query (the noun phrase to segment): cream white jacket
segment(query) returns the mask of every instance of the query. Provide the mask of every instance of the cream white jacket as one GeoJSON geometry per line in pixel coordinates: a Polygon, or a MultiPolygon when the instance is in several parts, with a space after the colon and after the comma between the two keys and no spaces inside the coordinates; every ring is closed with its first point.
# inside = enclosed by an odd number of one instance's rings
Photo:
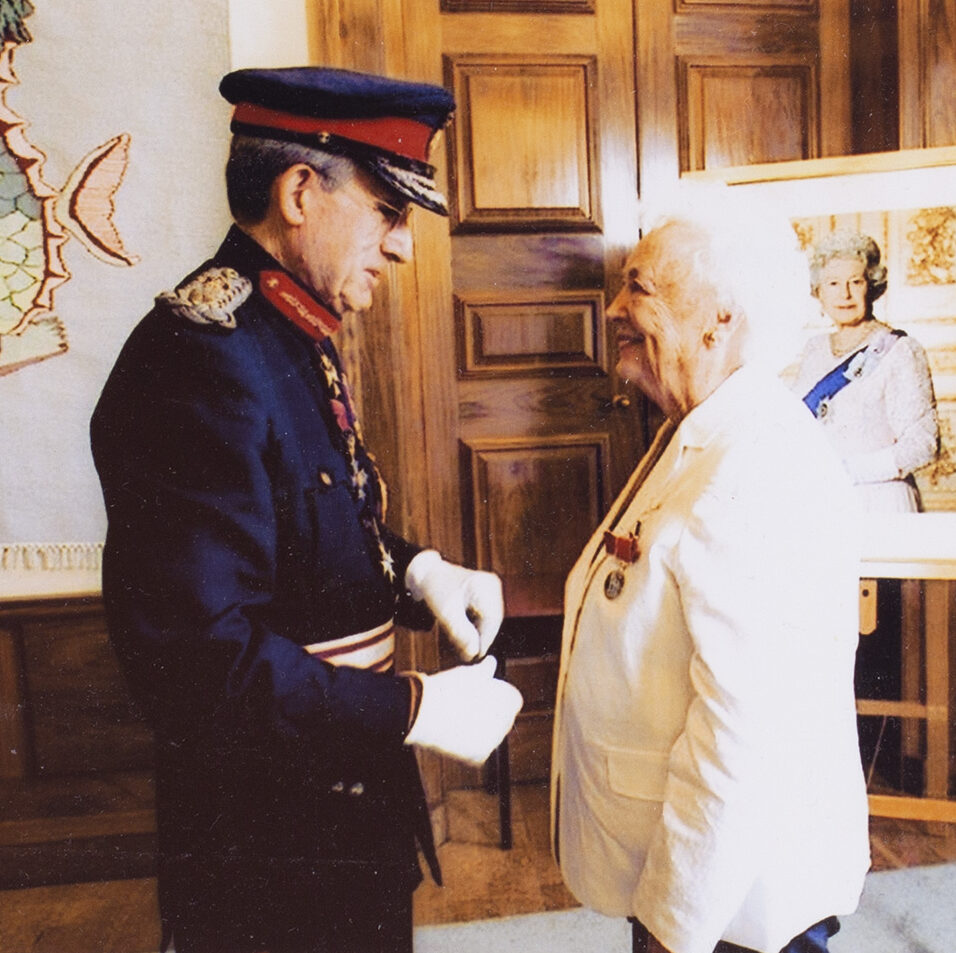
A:
{"type": "Polygon", "coordinates": [[[850,482],[812,415],[775,377],[744,367],[683,419],[645,480],[640,465],[630,483],[640,488],[615,525],[619,535],[639,529],[640,556],[626,566],[601,550],[602,531],[615,520],[615,505],[568,576],[553,756],[552,797],[556,852],[566,884],[583,904],[610,916],[637,916],[672,953],[710,953],[720,938],[757,950],[776,953],[795,935],[825,917],[855,910],[869,863],[866,798],[857,744],[853,674],[858,625],[858,557],[854,503],[850,482]],[[605,593],[605,579],[616,568],[625,574],[622,592],[612,600],[605,593]]]}

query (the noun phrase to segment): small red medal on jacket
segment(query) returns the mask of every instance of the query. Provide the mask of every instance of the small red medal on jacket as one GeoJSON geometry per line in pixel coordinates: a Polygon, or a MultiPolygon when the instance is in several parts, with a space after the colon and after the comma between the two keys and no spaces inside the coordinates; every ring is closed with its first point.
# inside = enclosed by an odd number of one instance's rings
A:
{"type": "Polygon", "coordinates": [[[641,553],[638,538],[634,533],[623,536],[617,535],[608,530],[604,534],[604,543],[607,554],[615,557],[619,560],[626,563],[632,563],[636,561],[641,553]]]}
{"type": "Polygon", "coordinates": [[[641,526],[638,522],[633,533],[618,535],[609,530],[604,532],[604,547],[607,554],[617,559],[620,566],[610,571],[605,579],[604,590],[605,596],[610,600],[616,599],[622,592],[626,579],[623,570],[626,566],[634,563],[640,557],[640,548],[638,538],[641,526]]]}

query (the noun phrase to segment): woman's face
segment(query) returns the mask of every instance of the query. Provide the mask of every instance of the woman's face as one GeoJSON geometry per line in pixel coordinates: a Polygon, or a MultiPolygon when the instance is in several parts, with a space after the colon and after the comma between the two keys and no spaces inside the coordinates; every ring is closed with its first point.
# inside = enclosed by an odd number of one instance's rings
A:
{"type": "Polygon", "coordinates": [[[713,291],[694,278],[687,265],[687,256],[701,241],[692,228],[672,223],[651,231],[638,244],[625,264],[623,286],[605,313],[618,347],[617,373],[635,385],[672,419],[680,419],[693,405],[690,393],[694,385],[707,317],[718,313],[713,291]]]}
{"type": "Polygon", "coordinates": [[[836,258],[827,263],[822,270],[819,283],[818,296],[825,314],[838,326],[852,326],[858,324],[868,317],[867,296],[868,285],[865,273],[865,263],[855,258],[836,258]]]}

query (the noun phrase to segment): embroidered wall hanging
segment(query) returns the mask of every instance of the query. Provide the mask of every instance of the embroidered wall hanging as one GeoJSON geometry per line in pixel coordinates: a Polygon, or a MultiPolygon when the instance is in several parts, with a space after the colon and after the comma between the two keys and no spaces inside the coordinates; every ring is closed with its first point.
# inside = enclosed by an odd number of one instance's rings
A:
{"type": "Polygon", "coordinates": [[[113,222],[114,196],[127,169],[130,136],[117,135],[94,149],[79,162],[62,188],[57,191],[44,181],[42,170],[45,155],[27,136],[25,120],[6,105],[6,90],[17,83],[13,60],[19,46],[33,39],[24,21],[34,10],[28,0],[0,0],[0,173],[0,374],[10,373],[25,365],[64,353],[69,347],[64,325],[54,308],[53,290],[70,277],[60,250],[72,234],[93,254],[106,262],[129,266],[139,259],[127,252],[113,222]]]}
{"type": "Polygon", "coordinates": [[[105,524],[102,499],[89,448],[89,418],[122,343],[162,289],[174,286],[214,251],[230,222],[222,177],[229,140],[229,109],[216,92],[219,80],[231,68],[228,0],[206,0],[201,4],[156,5],[152,0],[83,0],[0,0],[0,597],[75,590],[70,580],[77,572],[96,585],[105,524]]]}

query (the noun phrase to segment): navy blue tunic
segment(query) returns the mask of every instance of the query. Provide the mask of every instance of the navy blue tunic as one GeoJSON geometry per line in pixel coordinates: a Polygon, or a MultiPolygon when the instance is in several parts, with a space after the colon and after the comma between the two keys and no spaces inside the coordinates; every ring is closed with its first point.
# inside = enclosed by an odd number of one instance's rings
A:
{"type": "MultiPolygon", "coordinates": [[[[252,280],[253,292],[235,311],[236,327],[195,323],[160,301],[132,332],[105,386],[90,427],[108,518],[102,586],[111,638],[136,697],[155,732],[161,911],[168,928],[204,921],[254,948],[296,931],[308,937],[327,897],[346,884],[357,890],[413,889],[420,880],[415,838],[431,843],[413,752],[404,743],[410,699],[407,681],[396,676],[329,666],[301,647],[373,628],[393,616],[407,626],[427,628],[433,620],[403,591],[402,580],[416,547],[380,526],[377,535],[368,529],[373,494],[358,494],[340,426],[326,390],[316,343],[277,309],[259,287],[260,272],[282,269],[262,248],[234,227],[215,256],[193,274],[227,267],[252,280]],[[394,579],[382,569],[382,546],[394,559],[394,579]]],[[[360,445],[358,462],[373,472],[360,445]]],[[[326,359],[339,360],[326,340],[326,359]]]]}

